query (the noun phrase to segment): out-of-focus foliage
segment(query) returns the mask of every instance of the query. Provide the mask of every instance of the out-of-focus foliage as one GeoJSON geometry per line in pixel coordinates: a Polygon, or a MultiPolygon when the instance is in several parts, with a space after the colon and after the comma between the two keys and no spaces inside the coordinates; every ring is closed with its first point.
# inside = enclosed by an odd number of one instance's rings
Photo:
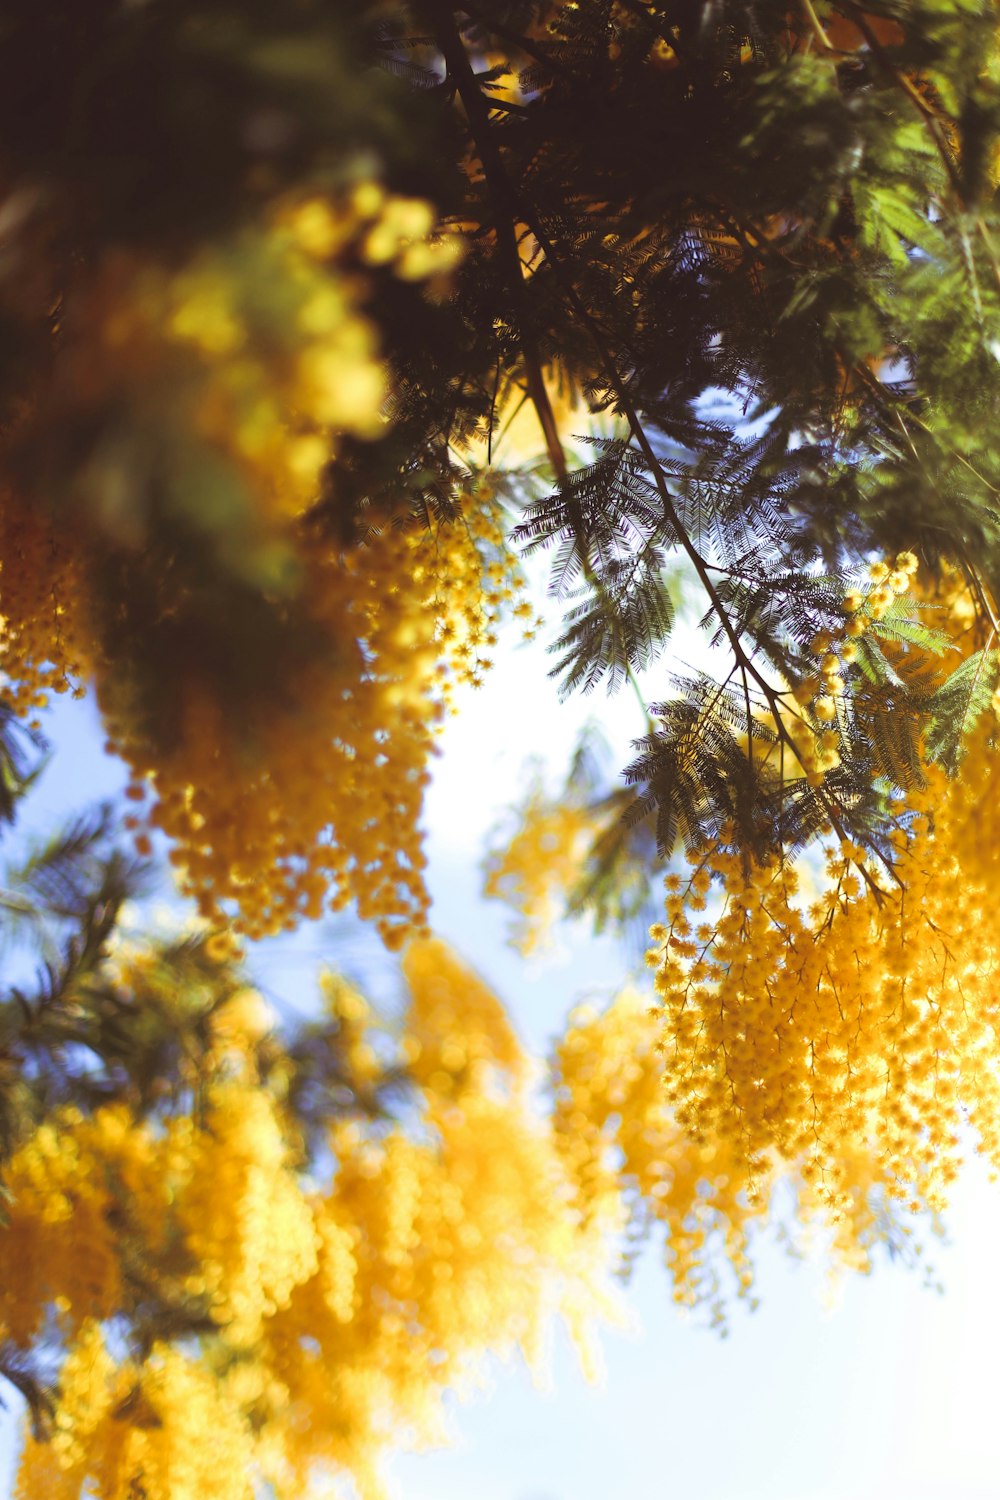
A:
{"type": "Polygon", "coordinates": [[[6,109],[24,149],[4,159],[5,224],[0,299],[4,335],[2,474],[3,658],[10,706],[31,713],[53,692],[95,684],[113,745],[132,765],[139,839],[157,825],[174,840],[183,884],[208,916],[235,909],[252,937],[352,900],[392,938],[426,911],[417,826],[431,742],[452,678],[477,680],[501,603],[519,581],[489,488],[457,465],[433,496],[399,485],[386,500],[371,492],[372,466],[398,467],[401,450],[379,451],[392,384],[382,326],[452,325],[446,299],[463,241],[444,226],[426,188],[448,194],[433,122],[414,116],[409,93],[372,66],[370,16],[348,23],[316,4],[279,17],[266,5],[12,7],[2,33],[6,109]]]}
{"type": "Polygon", "coordinates": [[[383,1452],[441,1437],[445,1391],[466,1392],[481,1380],[485,1355],[542,1360],[550,1320],[562,1316],[586,1349],[595,1316],[613,1309],[607,1286],[612,1220],[583,1227],[557,1137],[534,1099],[536,1077],[498,1002],[480,980],[437,940],[411,942],[404,958],[407,1004],[395,1021],[379,1018],[355,987],[331,974],[323,976],[321,1018],[283,1030],[241,967],[238,945],[220,929],[151,941],[119,932],[117,918],[135,880],[98,825],[66,836],[32,859],[9,888],[7,904],[45,920],[50,959],[36,984],[7,993],[0,1008],[3,1109],[0,1370],[29,1399],[34,1423],[20,1462],[19,1495],[177,1500],[184,1494],[252,1495],[261,1479],[296,1497],[325,1479],[374,1496],[383,1452]]]}

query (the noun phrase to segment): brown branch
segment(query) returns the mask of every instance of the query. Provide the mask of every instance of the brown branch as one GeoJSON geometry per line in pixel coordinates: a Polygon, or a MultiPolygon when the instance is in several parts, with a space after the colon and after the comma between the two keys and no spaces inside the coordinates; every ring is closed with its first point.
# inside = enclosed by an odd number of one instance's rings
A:
{"type": "Polygon", "coordinates": [[[573,75],[563,64],[539,47],[530,39],[497,21],[494,17],[485,15],[479,7],[473,4],[464,3],[461,8],[472,20],[481,25],[492,34],[516,48],[542,65],[554,75],[571,82],[575,82],[573,75]]]}
{"type": "Polygon", "coordinates": [[[808,27],[821,52],[825,55],[839,55],[830,42],[815,10],[811,0],[800,0],[800,7],[808,27]]]}
{"type": "Polygon", "coordinates": [[[841,0],[842,8],[849,13],[852,23],[862,35],[873,56],[890,79],[905,94],[921,116],[943,164],[951,186],[960,204],[963,200],[961,180],[946,138],[942,132],[940,116],[910,79],[898,69],[870,25],[863,9],[852,0],[841,0]]]}
{"type": "Polygon", "coordinates": [[[491,202],[498,249],[510,288],[529,396],[536,410],[549,457],[561,483],[567,478],[568,470],[535,341],[530,330],[530,319],[525,296],[525,283],[517,239],[517,202],[490,123],[490,109],[474,72],[450,5],[434,0],[428,7],[434,19],[434,32],[448,71],[464,106],[476,153],[482,166],[491,202]]]}

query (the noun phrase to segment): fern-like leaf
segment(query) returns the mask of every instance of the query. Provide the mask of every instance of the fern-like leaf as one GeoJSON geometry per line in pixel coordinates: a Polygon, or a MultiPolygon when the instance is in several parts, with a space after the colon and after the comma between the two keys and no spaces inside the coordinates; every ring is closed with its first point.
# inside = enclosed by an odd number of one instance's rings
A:
{"type": "Polygon", "coordinates": [[[989,706],[1000,677],[1000,652],[983,648],[967,658],[938,689],[928,704],[931,716],[925,739],[925,749],[928,759],[941,765],[952,775],[961,761],[965,742],[978,721],[989,706]]]}

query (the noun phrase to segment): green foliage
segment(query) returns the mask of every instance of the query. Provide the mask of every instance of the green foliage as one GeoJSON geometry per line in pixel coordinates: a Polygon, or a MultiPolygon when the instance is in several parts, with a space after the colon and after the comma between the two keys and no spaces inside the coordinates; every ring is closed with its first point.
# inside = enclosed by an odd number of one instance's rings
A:
{"type": "Polygon", "coordinates": [[[938,687],[929,704],[933,718],[926,737],[926,751],[929,759],[939,762],[953,775],[957,770],[965,739],[988,707],[1000,677],[1000,652],[983,648],[969,657],[938,687]]]}
{"type": "Polygon", "coordinates": [[[43,742],[37,733],[26,729],[9,709],[5,707],[0,710],[0,825],[10,824],[14,821],[20,800],[31,785],[41,766],[43,742]]]}
{"type": "Polygon", "coordinates": [[[553,497],[528,506],[525,520],[512,533],[527,553],[556,544],[549,591],[558,598],[582,598],[567,612],[564,631],[551,649],[560,657],[551,675],[561,677],[561,690],[567,694],[578,689],[588,692],[607,676],[609,693],[617,690],[631,673],[650,666],[670,635],[675,614],[664,574],[668,539],[652,488],[643,475],[642,458],[622,442],[608,441],[596,444],[602,451],[596,461],[570,474],[553,497]]]}

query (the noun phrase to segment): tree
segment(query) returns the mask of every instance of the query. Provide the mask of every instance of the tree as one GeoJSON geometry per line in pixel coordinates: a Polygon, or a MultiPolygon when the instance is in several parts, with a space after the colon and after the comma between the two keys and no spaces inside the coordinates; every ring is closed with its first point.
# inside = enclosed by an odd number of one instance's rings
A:
{"type": "MultiPolygon", "coordinates": [[[[132,769],[126,826],[142,861],[157,829],[210,937],[139,951],[126,1055],[107,1050],[123,1025],[108,893],[63,912],[69,944],[38,997],[9,996],[18,1036],[4,1107],[11,1212],[61,1213],[53,1156],[87,1164],[87,1181],[178,1181],[163,1243],[136,1222],[111,1234],[101,1291],[57,1289],[68,1268],[31,1253],[47,1277],[12,1330],[7,1368],[30,1392],[45,1386],[24,1364],[50,1317],[66,1359],[55,1423],[66,1442],[28,1455],[75,1494],[87,1464],[110,1496],[114,1444],[134,1430],[152,1476],[161,1422],[194,1391],[283,1483],[312,1460],[275,1436],[264,1333],[321,1274],[314,1205],[302,1185],[327,1115],[365,1119],[359,1136],[337,1129],[330,1188],[398,1167],[436,1202],[457,1075],[448,1063],[423,1077],[423,1048],[480,1058],[462,1106],[473,1154],[479,1109],[528,1110],[525,1203],[549,1173],[565,1174],[564,1218],[534,1219],[526,1250],[554,1272],[614,1226],[664,1224],[679,1296],[714,1295],[706,1245],[716,1231],[746,1287],[745,1232],[783,1173],[855,1260],[914,1208],[941,1207],[968,1118],[992,1157],[998,1136],[990,849],[997,651],[998,59],[994,10],[977,0],[782,1],[507,0],[275,7],[253,0],[9,5],[3,31],[5,173],[0,544],[4,712],[29,724],[52,692],[95,690],[114,750],[132,769]],[[552,1118],[536,1120],[492,1021],[382,1040],[358,1075],[341,1015],[314,1038],[218,1040],[236,978],[235,946],[352,904],[415,973],[454,964],[430,939],[419,816],[436,734],[461,684],[487,687],[491,651],[510,616],[538,629],[519,554],[551,549],[552,598],[565,604],[553,671],[564,691],[620,688],[654,665],[664,680],[621,790],[584,745],[554,805],[536,790],[487,879],[530,923],[559,897],[600,924],[650,924],[650,882],[666,875],[666,913],[650,926],[657,1014],[629,999],[573,1023],[558,1054],[552,1118]],[[215,1170],[244,1185],[261,1170],[297,1225],[291,1269],[239,1241],[225,1266],[182,1206],[216,1150],[215,1170]],[[716,653],[712,670],[665,671],[676,609],[667,566],[678,559],[716,653]],[[93,1058],[78,1079],[64,1057],[67,995],[93,1058]],[[504,439],[529,413],[538,453],[505,465],[504,439]],[[386,1068],[409,1100],[396,1127],[381,1089],[386,1068]],[[96,1404],[72,1382],[102,1369],[96,1404]]],[[[331,1458],[363,1477],[377,1419],[365,1406],[331,1458]]],[[[459,1320],[435,1329],[448,1371],[485,1333],[459,1320]]],[[[379,1408],[410,1419],[405,1371],[379,1408]]],[[[363,1186],[351,1235],[377,1234],[363,1186]]],[[[121,1207],[98,1193],[94,1244],[121,1207]]],[[[4,811],[13,812],[21,773],[10,751],[4,811]]]]}

